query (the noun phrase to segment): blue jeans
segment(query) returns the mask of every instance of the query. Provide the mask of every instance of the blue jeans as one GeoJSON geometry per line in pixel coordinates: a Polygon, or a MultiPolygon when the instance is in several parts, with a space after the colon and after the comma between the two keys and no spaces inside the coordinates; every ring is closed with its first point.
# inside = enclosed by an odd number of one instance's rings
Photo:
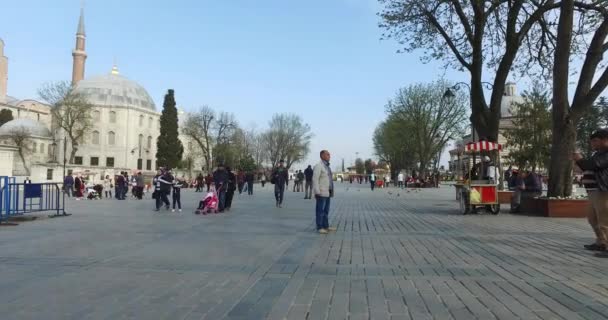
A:
{"type": "Polygon", "coordinates": [[[330,197],[324,197],[316,196],[316,222],[317,230],[323,229],[327,229],[329,226],[328,219],[328,215],[330,208],[330,197]]]}

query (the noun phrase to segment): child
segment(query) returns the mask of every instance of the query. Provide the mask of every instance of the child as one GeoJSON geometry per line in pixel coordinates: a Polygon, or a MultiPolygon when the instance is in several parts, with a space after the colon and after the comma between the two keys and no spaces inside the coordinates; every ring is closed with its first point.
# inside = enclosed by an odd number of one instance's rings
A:
{"type": "Polygon", "coordinates": [[[209,191],[203,198],[199,203],[199,205],[195,213],[198,214],[206,214],[211,212],[218,213],[218,208],[219,200],[214,188],[212,186],[209,191]]]}
{"type": "Polygon", "coordinates": [[[178,211],[182,213],[181,204],[181,189],[183,185],[183,180],[178,178],[174,185],[173,184],[172,204],[173,207],[172,212],[175,212],[176,204],[178,205],[178,211]]]}

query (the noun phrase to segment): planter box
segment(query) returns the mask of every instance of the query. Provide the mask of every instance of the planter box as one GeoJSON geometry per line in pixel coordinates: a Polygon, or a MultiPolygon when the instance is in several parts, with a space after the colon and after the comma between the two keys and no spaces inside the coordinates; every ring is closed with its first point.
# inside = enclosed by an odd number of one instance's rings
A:
{"type": "Polygon", "coordinates": [[[547,217],[566,218],[583,218],[587,216],[588,206],[590,205],[589,201],[585,199],[581,200],[568,200],[546,199],[540,198],[542,199],[522,199],[522,211],[527,214],[547,217]]]}
{"type": "Polygon", "coordinates": [[[511,197],[513,193],[512,191],[498,191],[498,203],[501,204],[510,204],[511,202],[511,197]]]}

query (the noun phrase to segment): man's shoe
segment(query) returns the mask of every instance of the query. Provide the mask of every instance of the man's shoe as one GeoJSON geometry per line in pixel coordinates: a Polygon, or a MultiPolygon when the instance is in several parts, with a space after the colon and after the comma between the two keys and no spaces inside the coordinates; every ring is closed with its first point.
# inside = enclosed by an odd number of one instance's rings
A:
{"type": "Polygon", "coordinates": [[[337,231],[337,228],[335,227],[328,227],[327,230],[333,232],[337,231]]]}
{"type": "Polygon", "coordinates": [[[328,234],[328,230],[324,229],[319,229],[318,232],[320,234],[328,234]]]}
{"type": "Polygon", "coordinates": [[[588,245],[584,245],[584,247],[586,250],[595,251],[606,251],[606,246],[602,244],[593,243],[593,244],[588,245]]]}

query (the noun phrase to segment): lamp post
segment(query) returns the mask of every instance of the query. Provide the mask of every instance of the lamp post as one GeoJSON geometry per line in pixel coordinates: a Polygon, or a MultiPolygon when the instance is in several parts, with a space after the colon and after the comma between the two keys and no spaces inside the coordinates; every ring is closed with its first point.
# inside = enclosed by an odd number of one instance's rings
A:
{"type": "Polygon", "coordinates": [[[64,148],[63,153],[63,179],[65,179],[66,175],[66,169],[67,157],[66,159],[67,153],[67,136],[64,136],[64,140],[63,144],[64,148]]]}

